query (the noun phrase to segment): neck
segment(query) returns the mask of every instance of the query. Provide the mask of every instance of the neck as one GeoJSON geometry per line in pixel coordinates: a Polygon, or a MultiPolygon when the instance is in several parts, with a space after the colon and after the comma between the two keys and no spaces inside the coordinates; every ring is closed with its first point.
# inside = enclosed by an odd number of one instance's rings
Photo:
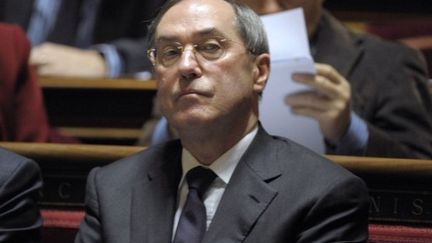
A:
{"type": "Polygon", "coordinates": [[[257,117],[252,117],[245,122],[231,123],[227,123],[230,125],[220,124],[208,125],[201,128],[196,128],[189,130],[178,132],[183,146],[202,164],[209,166],[222,155],[240,141],[240,140],[257,126],[257,117]],[[242,124],[233,126],[232,124],[242,124]]]}

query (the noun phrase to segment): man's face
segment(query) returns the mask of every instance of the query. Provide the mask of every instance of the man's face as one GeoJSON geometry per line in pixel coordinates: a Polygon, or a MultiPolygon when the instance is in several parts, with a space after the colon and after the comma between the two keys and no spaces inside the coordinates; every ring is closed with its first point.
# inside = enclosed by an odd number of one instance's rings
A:
{"type": "Polygon", "coordinates": [[[256,12],[261,15],[269,14],[287,10],[299,7],[303,8],[305,15],[307,27],[310,35],[315,28],[319,21],[321,15],[322,7],[323,0],[239,0],[252,8],[256,12]]]}
{"type": "Polygon", "coordinates": [[[256,84],[257,71],[255,65],[255,60],[248,52],[235,28],[235,22],[234,11],[230,5],[223,1],[217,0],[184,0],[175,5],[165,13],[156,29],[155,44],[159,58],[155,65],[155,75],[158,87],[158,99],[163,113],[173,127],[179,130],[209,125],[213,122],[225,122],[231,124],[248,120],[257,105],[258,93],[262,92],[265,84],[256,84]],[[215,54],[215,50],[222,50],[222,55],[215,54]],[[183,48],[183,52],[179,51],[178,47],[183,48]],[[216,60],[213,56],[219,56],[216,60]]]}

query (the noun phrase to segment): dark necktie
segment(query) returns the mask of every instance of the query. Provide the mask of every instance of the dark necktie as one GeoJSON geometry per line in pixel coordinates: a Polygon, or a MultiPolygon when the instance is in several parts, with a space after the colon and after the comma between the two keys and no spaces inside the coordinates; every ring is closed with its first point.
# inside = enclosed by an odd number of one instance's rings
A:
{"type": "Polygon", "coordinates": [[[189,191],[177,228],[175,237],[173,243],[199,243],[202,241],[206,228],[206,209],[202,199],[203,195],[216,176],[211,170],[199,166],[192,169],[187,173],[186,178],[188,183],[189,191]]]}

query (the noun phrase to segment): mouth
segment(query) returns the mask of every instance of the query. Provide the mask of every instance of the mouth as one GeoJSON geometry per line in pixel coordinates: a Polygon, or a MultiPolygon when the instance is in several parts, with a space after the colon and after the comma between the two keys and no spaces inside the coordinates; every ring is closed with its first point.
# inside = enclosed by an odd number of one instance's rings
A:
{"type": "Polygon", "coordinates": [[[185,90],[181,91],[177,97],[177,99],[179,99],[185,97],[211,97],[211,93],[206,91],[200,90],[190,89],[185,90]]]}

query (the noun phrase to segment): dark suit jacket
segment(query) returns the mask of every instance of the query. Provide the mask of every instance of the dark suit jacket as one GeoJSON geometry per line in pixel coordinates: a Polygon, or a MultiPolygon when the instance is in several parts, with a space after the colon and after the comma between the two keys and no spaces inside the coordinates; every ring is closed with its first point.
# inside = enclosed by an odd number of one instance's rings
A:
{"type": "Polygon", "coordinates": [[[42,187],[42,182],[39,168],[37,164],[29,159],[0,148],[0,242],[23,243],[32,243],[39,242],[40,238],[40,234],[42,227],[42,220],[36,202],[38,198],[38,194],[42,187]]]}
{"type": "MultiPolygon", "coordinates": [[[[401,44],[387,42],[368,35],[355,34],[349,31],[330,15],[325,12],[315,39],[316,44],[315,61],[329,64],[334,67],[350,82],[353,96],[352,103],[353,110],[368,123],[369,136],[365,156],[406,157],[432,158],[432,104],[430,95],[427,88],[427,76],[426,69],[417,52],[401,44]]],[[[336,153],[330,149],[329,153],[336,153]]]]}
{"type": "MultiPolygon", "coordinates": [[[[114,45],[119,51],[125,64],[126,72],[133,72],[150,69],[151,65],[146,57],[147,43],[145,38],[147,31],[147,26],[152,18],[156,15],[157,11],[166,0],[101,0],[93,35],[93,44],[109,43],[114,45]]],[[[28,28],[33,6],[34,0],[0,0],[0,21],[18,24],[25,29],[28,28]]],[[[76,27],[76,23],[67,23],[77,21],[77,18],[65,21],[65,16],[62,16],[49,37],[48,41],[61,44],[74,45],[76,37],[74,33],[76,27]]],[[[59,12],[68,11],[73,11],[64,5],[59,12]]],[[[64,0],[68,3],[76,0],[64,0]]]]}
{"type": "MultiPolygon", "coordinates": [[[[212,222],[204,238],[203,243],[222,243],[241,242],[272,243],[301,242],[305,243],[320,242],[365,242],[367,238],[368,211],[369,201],[367,190],[363,182],[349,172],[337,165],[288,140],[268,135],[261,127],[257,135],[237,166],[222,198],[212,222]]],[[[104,242],[109,243],[128,242],[167,243],[171,242],[173,220],[176,208],[176,193],[181,175],[181,145],[178,140],[155,146],[105,167],[92,170],[88,178],[86,196],[86,215],[75,242],[90,243],[104,242]]]]}

